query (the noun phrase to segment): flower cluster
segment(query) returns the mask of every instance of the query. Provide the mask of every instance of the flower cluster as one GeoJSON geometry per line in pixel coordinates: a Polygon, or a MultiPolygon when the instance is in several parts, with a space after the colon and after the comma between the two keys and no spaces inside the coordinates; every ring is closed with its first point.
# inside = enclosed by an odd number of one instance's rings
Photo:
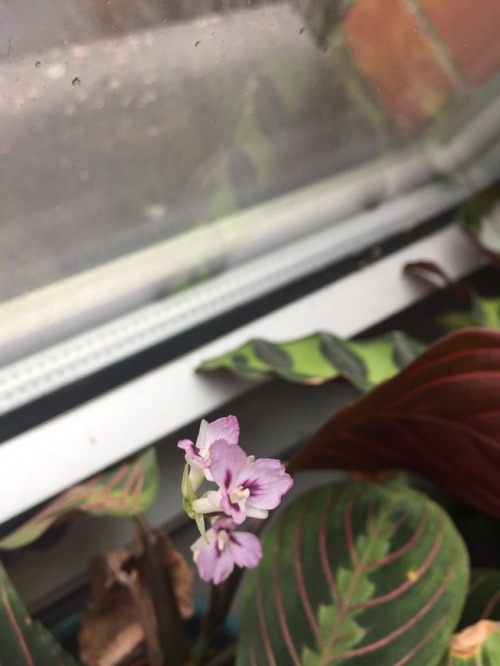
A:
{"type": "Polygon", "coordinates": [[[196,520],[201,536],[192,546],[195,561],[201,578],[206,581],[212,580],[217,585],[230,575],[236,565],[248,568],[256,567],[262,556],[262,548],[259,540],[254,534],[237,529],[247,517],[263,519],[268,516],[268,512],[278,506],[282,497],[292,486],[293,481],[279,460],[248,456],[239,445],[239,425],[235,416],[227,416],[210,423],[202,421],[197,441],[181,440],[177,446],[185,451],[186,466],[182,482],[183,505],[188,515],[196,520]],[[206,491],[199,499],[196,494],[205,480],[215,484],[218,489],[206,491]],[[205,531],[205,517],[210,518],[211,527],[205,531]]]}

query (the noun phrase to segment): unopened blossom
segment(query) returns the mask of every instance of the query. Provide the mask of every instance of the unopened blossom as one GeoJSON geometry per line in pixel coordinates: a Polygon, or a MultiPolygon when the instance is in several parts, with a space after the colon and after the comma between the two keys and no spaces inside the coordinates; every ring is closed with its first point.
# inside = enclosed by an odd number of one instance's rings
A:
{"type": "Polygon", "coordinates": [[[262,519],[268,517],[268,511],[277,507],[283,495],[289,490],[293,483],[283,464],[279,460],[262,458],[257,460],[252,456],[247,457],[246,453],[237,445],[230,445],[222,441],[216,441],[211,448],[212,463],[210,469],[213,481],[219,486],[218,490],[208,492],[201,498],[192,503],[193,510],[197,513],[209,513],[222,512],[239,524],[243,522],[247,516],[262,519]]]}
{"type": "Polygon", "coordinates": [[[254,568],[262,558],[262,547],[258,538],[252,533],[240,531],[236,531],[236,525],[234,521],[223,517],[219,517],[214,520],[212,527],[207,531],[206,537],[200,537],[191,547],[200,577],[205,581],[213,581],[216,585],[227,579],[234,569],[235,565],[248,568],[254,568]]]}
{"type": "MultiPolygon", "coordinates": [[[[178,447],[186,451],[185,458],[186,462],[189,466],[189,480],[190,484],[189,491],[195,493],[202,484],[204,479],[211,481],[212,477],[210,472],[210,468],[212,461],[211,448],[215,442],[223,442],[229,446],[237,444],[239,437],[239,424],[236,416],[226,416],[210,423],[205,420],[202,420],[196,444],[187,439],[182,440],[178,443],[178,447]]],[[[188,493],[187,489],[183,489],[183,493],[185,497],[188,493]]]]}

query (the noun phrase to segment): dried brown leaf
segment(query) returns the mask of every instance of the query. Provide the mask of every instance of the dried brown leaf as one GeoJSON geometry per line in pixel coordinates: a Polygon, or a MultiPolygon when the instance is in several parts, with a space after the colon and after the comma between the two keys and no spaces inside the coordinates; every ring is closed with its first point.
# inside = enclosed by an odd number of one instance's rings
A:
{"type": "MultiPolygon", "coordinates": [[[[84,620],[79,639],[81,660],[88,666],[116,666],[135,654],[142,643],[146,643],[149,659],[152,665],[162,663],[161,651],[157,634],[157,626],[151,589],[149,584],[145,553],[141,540],[138,536],[130,548],[110,551],[92,561],[90,567],[91,597],[84,614],[84,620]]],[[[175,548],[167,535],[157,530],[156,534],[161,539],[164,564],[172,578],[181,616],[185,619],[193,614],[192,592],[193,573],[191,569],[180,553],[175,548]]]]}
{"type": "Polygon", "coordinates": [[[477,654],[481,646],[488,638],[492,634],[498,631],[500,626],[499,623],[489,620],[481,620],[475,624],[466,628],[453,636],[450,644],[450,648],[452,655],[466,659],[472,657],[477,654]]]}

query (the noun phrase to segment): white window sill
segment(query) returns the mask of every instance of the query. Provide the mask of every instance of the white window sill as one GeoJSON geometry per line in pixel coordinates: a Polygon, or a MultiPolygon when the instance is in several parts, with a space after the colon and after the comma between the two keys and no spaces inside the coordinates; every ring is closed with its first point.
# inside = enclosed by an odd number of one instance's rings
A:
{"type": "MultiPolygon", "coordinates": [[[[253,388],[255,384],[224,374],[199,375],[194,370],[204,360],[224,352],[255,336],[278,340],[295,338],[323,328],[349,338],[422,298],[426,290],[403,276],[401,270],[406,262],[427,259],[437,261],[454,280],[481,266],[482,259],[477,251],[456,227],[447,227],[353,274],[224,336],[178,359],[0,445],[0,486],[3,500],[0,504],[0,524],[70,486],[215,410],[223,410],[224,405],[253,388]]],[[[178,512],[178,506],[167,510],[166,521],[178,512]]]]}

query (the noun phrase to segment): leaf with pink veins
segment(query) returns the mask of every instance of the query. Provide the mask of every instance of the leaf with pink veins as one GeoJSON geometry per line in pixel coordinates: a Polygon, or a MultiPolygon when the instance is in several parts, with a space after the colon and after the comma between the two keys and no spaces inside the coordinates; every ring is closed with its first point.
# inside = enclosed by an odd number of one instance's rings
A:
{"type": "Polygon", "coordinates": [[[213,461],[211,467],[212,478],[219,486],[220,500],[220,509],[228,516],[232,517],[237,524],[241,524],[247,516],[263,519],[267,517],[268,511],[277,507],[281,501],[282,496],[290,489],[293,483],[292,479],[280,461],[275,459],[261,459],[255,460],[253,456],[247,457],[244,451],[237,445],[230,446],[224,442],[215,442],[211,449],[213,461]]]}

